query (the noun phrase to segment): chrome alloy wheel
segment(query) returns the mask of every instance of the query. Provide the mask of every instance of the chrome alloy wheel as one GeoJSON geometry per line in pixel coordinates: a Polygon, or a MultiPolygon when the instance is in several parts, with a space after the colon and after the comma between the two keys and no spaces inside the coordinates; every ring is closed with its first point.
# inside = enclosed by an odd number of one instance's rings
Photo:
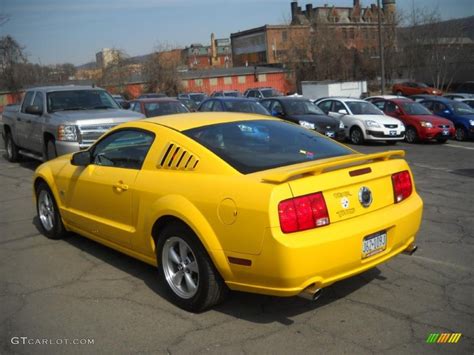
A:
{"type": "Polygon", "coordinates": [[[199,284],[199,270],[195,255],[190,247],[182,238],[176,237],[172,237],[167,239],[163,247],[162,256],[162,266],[167,282],[175,294],[182,298],[187,299],[192,298],[197,292],[199,284]]]}
{"type": "Polygon", "coordinates": [[[13,143],[10,137],[6,141],[6,151],[8,159],[11,159],[13,156],[13,143]]]}
{"type": "Polygon", "coordinates": [[[53,229],[55,221],[55,214],[53,201],[51,195],[45,190],[41,190],[41,191],[38,197],[38,212],[41,223],[45,230],[49,232],[53,229]]]}

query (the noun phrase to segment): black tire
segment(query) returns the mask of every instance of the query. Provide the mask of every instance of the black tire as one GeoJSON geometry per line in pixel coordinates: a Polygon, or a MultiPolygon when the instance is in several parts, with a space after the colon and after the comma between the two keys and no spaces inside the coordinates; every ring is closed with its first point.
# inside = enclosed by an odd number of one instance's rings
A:
{"type": "Polygon", "coordinates": [[[405,138],[406,142],[411,143],[417,143],[419,140],[418,134],[415,128],[413,127],[408,127],[405,134],[405,138]]]}
{"type": "Polygon", "coordinates": [[[228,292],[227,286],[213,264],[205,249],[197,237],[191,229],[182,223],[171,223],[164,228],[158,236],[156,249],[158,265],[159,281],[167,291],[173,303],[181,308],[191,312],[201,312],[219,303],[224,299],[228,292]],[[185,274],[191,275],[197,283],[197,287],[194,294],[190,291],[188,297],[184,297],[175,290],[176,286],[176,282],[173,283],[169,268],[174,261],[167,260],[167,255],[173,242],[183,242],[188,246],[191,252],[186,254],[187,266],[197,262],[197,279],[192,271],[186,270],[186,265],[181,265],[181,268],[176,269],[175,274],[182,272],[180,284],[187,284],[185,274]]]}
{"type": "Polygon", "coordinates": [[[55,143],[53,139],[49,139],[46,143],[45,150],[45,157],[46,161],[52,160],[53,159],[57,157],[57,153],[55,143]]]}
{"type": "Polygon", "coordinates": [[[350,130],[350,134],[349,138],[352,144],[360,145],[364,143],[364,138],[362,130],[358,127],[354,127],[350,130]]]}
{"type": "Polygon", "coordinates": [[[456,127],[455,135],[455,139],[459,141],[463,141],[466,140],[467,135],[467,131],[462,127],[456,127]]]}
{"type": "Polygon", "coordinates": [[[51,239],[60,239],[66,236],[67,232],[62,222],[58,207],[53,194],[48,186],[42,182],[36,187],[36,204],[37,214],[42,233],[47,237],[51,239]],[[50,200],[47,204],[45,198],[50,200]]]}
{"type": "Polygon", "coordinates": [[[17,145],[16,145],[10,132],[7,132],[5,138],[5,143],[6,157],[9,162],[17,162],[20,158],[19,149],[17,145]]]}

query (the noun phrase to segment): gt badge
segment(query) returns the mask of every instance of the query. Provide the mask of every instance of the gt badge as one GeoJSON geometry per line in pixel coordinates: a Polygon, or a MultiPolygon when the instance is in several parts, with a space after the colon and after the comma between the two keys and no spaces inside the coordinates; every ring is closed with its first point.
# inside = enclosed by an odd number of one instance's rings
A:
{"type": "Polygon", "coordinates": [[[358,196],[359,197],[359,201],[363,207],[367,208],[368,207],[371,205],[373,199],[371,190],[367,187],[366,188],[365,186],[360,188],[358,196]]]}

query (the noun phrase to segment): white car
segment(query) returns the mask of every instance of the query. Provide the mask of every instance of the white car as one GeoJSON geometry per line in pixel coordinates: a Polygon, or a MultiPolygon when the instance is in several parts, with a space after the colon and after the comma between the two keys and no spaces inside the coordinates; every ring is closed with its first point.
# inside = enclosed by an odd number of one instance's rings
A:
{"type": "Polygon", "coordinates": [[[324,111],[327,115],[341,120],[345,127],[346,135],[353,144],[361,144],[366,141],[385,141],[389,144],[394,144],[398,141],[403,141],[405,134],[405,127],[401,121],[386,115],[371,103],[360,99],[344,98],[325,98],[316,102],[316,105],[324,111]]]}

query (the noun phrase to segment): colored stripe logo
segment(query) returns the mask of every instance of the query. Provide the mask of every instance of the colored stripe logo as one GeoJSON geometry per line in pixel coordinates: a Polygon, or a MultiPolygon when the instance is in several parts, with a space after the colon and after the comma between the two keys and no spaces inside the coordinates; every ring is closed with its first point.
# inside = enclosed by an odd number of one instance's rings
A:
{"type": "Polygon", "coordinates": [[[458,343],[462,335],[462,333],[431,333],[426,340],[426,343],[458,343]]]}

